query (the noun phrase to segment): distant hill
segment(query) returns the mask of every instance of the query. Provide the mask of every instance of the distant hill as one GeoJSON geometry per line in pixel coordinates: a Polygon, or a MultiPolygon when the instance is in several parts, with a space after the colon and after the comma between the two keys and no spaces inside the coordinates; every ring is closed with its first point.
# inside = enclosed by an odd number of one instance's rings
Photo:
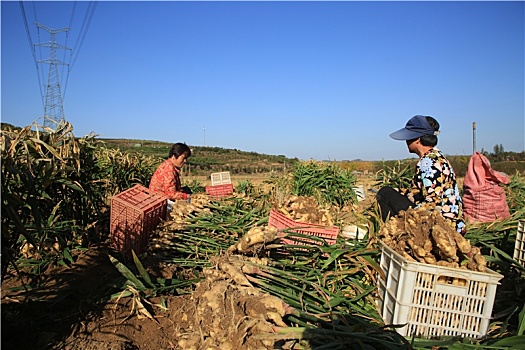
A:
{"type": "MultiPolygon", "coordinates": [[[[193,174],[208,174],[212,172],[230,171],[233,174],[248,174],[273,172],[279,172],[290,166],[299,160],[296,158],[292,159],[288,158],[283,155],[269,155],[243,151],[236,149],[229,149],[217,147],[193,146],[189,145],[192,150],[192,155],[188,161],[187,166],[191,168],[193,174]]],[[[173,144],[164,142],[145,140],[123,139],[112,139],[100,138],[109,148],[118,148],[123,151],[130,152],[139,152],[144,154],[161,158],[167,159],[171,145],[173,144]]]]}
{"type": "MultiPolygon", "coordinates": [[[[299,158],[288,158],[283,155],[269,155],[243,151],[236,149],[228,149],[217,147],[190,146],[193,152],[187,164],[194,175],[208,175],[213,172],[228,171],[233,174],[253,174],[273,172],[281,172],[291,167],[299,158]]],[[[162,158],[167,158],[172,144],[158,141],[125,139],[99,139],[111,147],[117,147],[128,152],[137,152],[162,158]]],[[[337,162],[341,167],[367,175],[373,174],[385,167],[392,168],[400,161],[408,163],[414,170],[417,162],[416,158],[411,157],[403,160],[369,161],[358,159],[341,161],[337,162]]],[[[485,152],[493,169],[511,175],[516,173],[525,174],[525,153],[507,152],[500,156],[485,152]]],[[[471,155],[447,155],[457,175],[461,177],[465,176],[471,155]]],[[[324,162],[332,162],[328,160],[324,162]]]]}

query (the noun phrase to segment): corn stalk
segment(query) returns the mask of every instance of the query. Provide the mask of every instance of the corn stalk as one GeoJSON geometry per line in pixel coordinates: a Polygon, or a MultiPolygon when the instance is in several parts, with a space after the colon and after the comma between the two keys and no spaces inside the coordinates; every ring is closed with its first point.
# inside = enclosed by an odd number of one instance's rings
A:
{"type": "Polygon", "coordinates": [[[162,159],[138,153],[132,153],[124,152],[119,149],[111,149],[104,146],[97,147],[96,154],[99,166],[102,171],[99,176],[104,183],[106,191],[105,197],[108,199],[117,194],[138,184],[148,187],[150,179],[157,167],[162,161],[162,159]]]}
{"type": "Polygon", "coordinates": [[[95,143],[92,136],[77,140],[72,133],[73,127],[68,123],[62,123],[54,130],[41,130],[37,124],[34,131],[28,126],[19,130],[2,130],[2,143],[1,147],[2,161],[2,267],[5,271],[8,262],[13,262],[21,256],[21,249],[25,246],[35,251],[33,255],[38,260],[48,261],[55,258],[62,262],[71,260],[68,252],[63,250],[74,245],[80,245],[96,235],[95,227],[98,219],[102,218],[103,202],[99,191],[96,176],[98,170],[93,153],[95,143]]]}

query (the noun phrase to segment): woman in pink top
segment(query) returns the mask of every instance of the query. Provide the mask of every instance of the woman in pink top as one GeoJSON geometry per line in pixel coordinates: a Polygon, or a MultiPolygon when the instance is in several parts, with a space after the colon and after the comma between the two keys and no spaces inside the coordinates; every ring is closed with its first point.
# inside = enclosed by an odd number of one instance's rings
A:
{"type": "Polygon", "coordinates": [[[191,150],[185,143],[175,143],[171,148],[169,154],[169,158],[161,164],[159,166],[153,175],[150,181],[149,188],[152,191],[160,193],[166,196],[170,201],[183,200],[187,200],[192,196],[189,192],[182,188],[180,177],[180,171],[183,166],[191,155],[191,150]]]}

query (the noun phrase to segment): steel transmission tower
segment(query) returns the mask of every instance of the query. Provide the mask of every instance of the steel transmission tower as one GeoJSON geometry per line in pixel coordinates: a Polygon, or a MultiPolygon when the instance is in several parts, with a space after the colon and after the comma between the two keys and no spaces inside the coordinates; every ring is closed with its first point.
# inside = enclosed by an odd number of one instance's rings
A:
{"type": "Polygon", "coordinates": [[[68,65],[68,64],[58,60],[57,57],[57,49],[71,50],[71,49],[56,42],[56,34],[62,32],[67,32],[70,28],[55,29],[51,29],[39,23],[34,24],[50,33],[50,41],[45,43],[39,43],[34,45],[50,48],[50,54],[49,59],[41,60],[37,61],[40,63],[45,63],[49,64],[48,77],[46,88],[46,93],[44,109],[44,127],[49,127],[53,129],[56,129],[57,124],[65,119],[64,113],[63,100],[61,89],[58,67],[60,65],[68,65]]]}

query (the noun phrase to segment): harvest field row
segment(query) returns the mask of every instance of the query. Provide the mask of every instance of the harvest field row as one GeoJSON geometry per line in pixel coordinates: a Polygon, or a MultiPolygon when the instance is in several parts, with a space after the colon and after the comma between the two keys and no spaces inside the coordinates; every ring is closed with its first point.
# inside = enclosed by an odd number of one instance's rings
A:
{"type": "MultiPolygon", "coordinates": [[[[376,173],[361,177],[337,163],[298,161],[282,173],[233,176],[234,194],[219,200],[204,194],[207,175],[185,176],[182,181],[195,192],[191,202],[177,202],[172,212],[153,232],[144,251],[126,255],[110,246],[110,206],[112,197],[138,184],[146,185],[160,160],[156,157],[109,148],[94,137],[73,138],[71,125],[65,124],[52,133],[36,133],[28,128],[2,131],[2,347],[6,349],[254,349],[448,349],[511,348],[524,343],[525,315],[524,305],[525,267],[512,257],[519,221],[525,217],[525,177],[516,171],[505,189],[512,217],[488,223],[467,223],[467,241],[455,240],[446,250],[465,270],[479,272],[487,268],[501,275],[487,329],[479,329],[483,336],[437,336],[433,339],[401,334],[401,324],[386,324],[377,303],[381,300],[379,281],[387,277],[381,267],[381,240],[414,229],[407,226],[396,230],[415,215],[422,220],[416,228],[431,227],[443,237],[449,234],[442,224],[419,213],[407,213],[389,226],[381,222],[372,193],[383,185],[402,186],[411,177],[410,171],[400,162],[382,168],[376,173]],[[316,238],[289,230],[278,230],[270,218],[304,223],[307,233],[312,224],[324,224],[326,238],[316,238]],[[344,228],[353,224],[367,231],[362,240],[352,240],[342,234],[344,228]],[[369,191],[366,200],[358,201],[354,188],[362,183],[369,191]],[[337,236],[329,234],[328,228],[336,228],[337,236]]],[[[464,287],[465,279],[450,279],[448,289],[464,287]]],[[[431,257],[423,252],[412,259],[431,257]]],[[[461,320],[455,320],[459,329],[465,326],[461,320]]]]}

